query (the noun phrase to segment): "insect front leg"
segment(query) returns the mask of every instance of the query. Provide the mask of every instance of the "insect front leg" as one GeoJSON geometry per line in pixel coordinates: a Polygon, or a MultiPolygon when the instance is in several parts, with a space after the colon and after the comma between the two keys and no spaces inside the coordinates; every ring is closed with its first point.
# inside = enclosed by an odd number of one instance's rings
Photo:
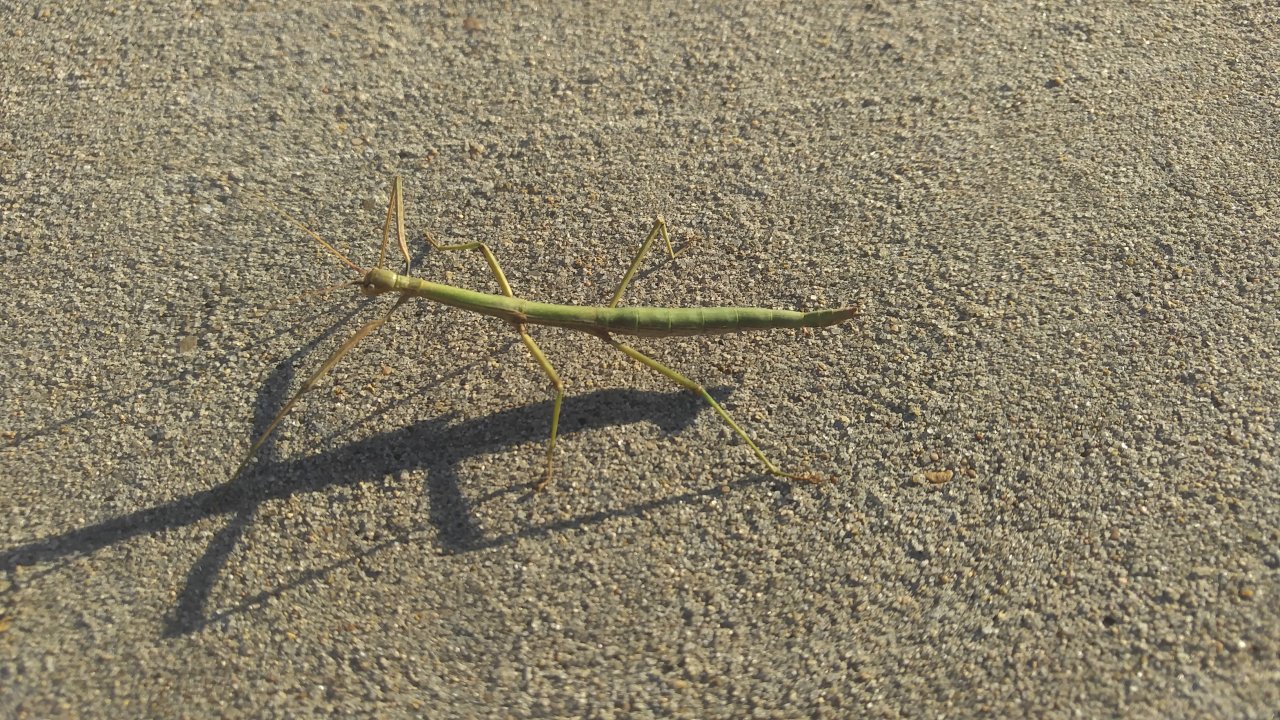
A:
{"type": "Polygon", "coordinates": [[[242,473],[266,441],[272,434],[280,423],[292,410],[302,396],[314,388],[325,375],[359,342],[385,324],[394,312],[409,299],[410,295],[403,295],[388,312],[362,326],[335,351],[323,363],[302,385],[270,422],[266,429],[257,439],[231,477],[232,481],[242,473]]]}
{"type": "Polygon", "coordinates": [[[396,224],[398,245],[404,259],[404,269],[402,274],[409,274],[411,261],[407,246],[405,231],[404,204],[401,180],[400,175],[395,175],[392,180],[389,196],[389,201],[384,221],[383,234],[378,266],[383,268],[388,246],[390,226],[394,217],[396,224]]]}

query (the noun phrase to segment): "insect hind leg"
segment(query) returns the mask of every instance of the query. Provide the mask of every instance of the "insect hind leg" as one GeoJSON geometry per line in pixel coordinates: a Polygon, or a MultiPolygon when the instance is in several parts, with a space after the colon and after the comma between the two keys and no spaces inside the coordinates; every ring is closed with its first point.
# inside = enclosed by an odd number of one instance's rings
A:
{"type": "Polygon", "coordinates": [[[665,243],[670,256],[673,260],[677,255],[674,251],[670,240],[665,220],[661,215],[657,215],[651,228],[646,238],[638,250],[615,292],[608,307],[616,307],[620,301],[627,286],[632,279],[642,260],[649,250],[657,237],[661,236],[665,243]]]}
{"type": "Polygon", "coordinates": [[[598,333],[601,339],[629,357],[672,380],[684,388],[693,392],[703,398],[729,426],[748,446],[765,467],[770,474],[788,479],[812,483],[823,482],[828,478],[805,473],[789,473],[784,471],[766,457],[760,448],[732,418],[728,413],[709,393],[703,386],[656,360],[646,355],[628,344],[618,341],[606,333],[598,333]]]}

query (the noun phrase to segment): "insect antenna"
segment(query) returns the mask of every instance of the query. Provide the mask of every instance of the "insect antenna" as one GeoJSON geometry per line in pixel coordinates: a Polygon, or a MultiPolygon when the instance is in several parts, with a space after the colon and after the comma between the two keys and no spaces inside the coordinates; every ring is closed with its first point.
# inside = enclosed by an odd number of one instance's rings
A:
{"type": "Polygon", "coordinates": [[[328,286],[304,292],[281,300],[265,307],[255,309],[252,314],[255,317],[260,317],[303,300],[311,298],[324,296],[337,290],[348,288],[359,284],[361,280],[348,280],[328,286]]]}
{"type": "Polygon", "coordinates": [[[296,225],[308,234],[330,254],[350,268],[364,276],[366,271],[321,237],[317,233],[266,197],[260,199],[281,215],[296,225]]]}

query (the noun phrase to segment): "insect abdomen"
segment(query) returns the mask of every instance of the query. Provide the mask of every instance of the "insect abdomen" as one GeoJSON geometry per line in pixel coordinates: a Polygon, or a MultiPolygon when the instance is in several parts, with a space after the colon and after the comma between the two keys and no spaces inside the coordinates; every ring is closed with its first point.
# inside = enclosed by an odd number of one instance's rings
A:
{"type": "Polygon", "coordinates": [[[800,327],[806,314],[792,311],[745,307],[685,308],[624,308],[600,309],[598,320],[609,332],[634,335],[684,335],[731,332],[760,329],[800,327]]]}

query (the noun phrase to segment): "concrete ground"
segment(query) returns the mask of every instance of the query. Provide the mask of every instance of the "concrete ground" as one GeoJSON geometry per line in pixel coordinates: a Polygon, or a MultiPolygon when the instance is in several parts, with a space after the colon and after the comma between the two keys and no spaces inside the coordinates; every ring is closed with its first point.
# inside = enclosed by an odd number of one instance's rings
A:
{"type": "Polygon", "coordinates": [[[1280,34],[1268,3],[757,3],[746,5],[527,3],[178,3],[9,5],[0,15],[0,516],[0,715],[7,717],[1021,717],[1273,717],[1280,695],[1280,34]],[[636,345],[708,386],[779,465],[835,476],[817,487],[774,479],[703,402],[585,334],[533,329],[568,386],[554,484],[535,494],[552,407],[546,381],[508,325],[418,300],[349,354],[234,480],[233,471],[294,390],[352,332],[391,304],[346,290],[303,296],[352,274],[270,204],[293,214],[365,268],[376,263],[388,182],[403,175],[415,275],[474,289],[496,290],[479,254],[429,252],[421,234],[490,243],[518,296],[579,305],[604,305],[656,212],[668,220],[681,256],[652,255],[625,302],[661,306],[862,307],[857,320],[831,329],[637,340],[636,345]]]}

